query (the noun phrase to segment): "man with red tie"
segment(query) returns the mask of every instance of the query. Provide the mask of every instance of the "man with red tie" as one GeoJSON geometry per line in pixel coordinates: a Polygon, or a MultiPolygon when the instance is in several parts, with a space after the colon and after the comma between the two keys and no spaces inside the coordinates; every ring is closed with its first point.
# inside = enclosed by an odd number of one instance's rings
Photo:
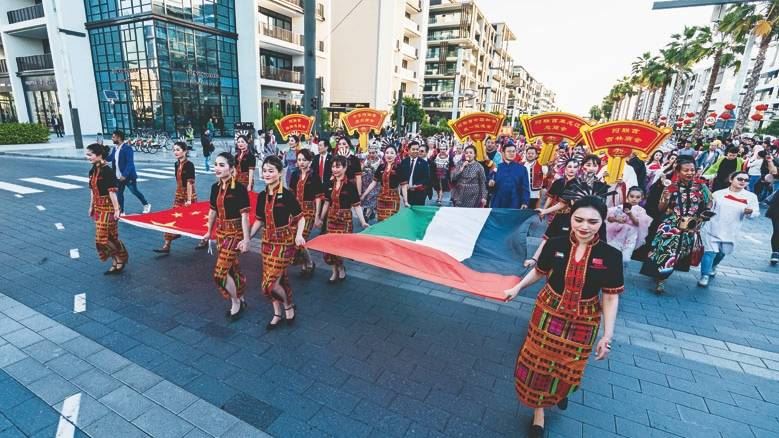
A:
{"type": "Polygon", "coordinates": [[[330,180],[332,173],[332,155],[329,151],[329,141],[326,139],[318,139],[318,153],[314,158],[312,165],[313,174],[320,180],[324,187],[326,187],[330,184],[330,180]]]}

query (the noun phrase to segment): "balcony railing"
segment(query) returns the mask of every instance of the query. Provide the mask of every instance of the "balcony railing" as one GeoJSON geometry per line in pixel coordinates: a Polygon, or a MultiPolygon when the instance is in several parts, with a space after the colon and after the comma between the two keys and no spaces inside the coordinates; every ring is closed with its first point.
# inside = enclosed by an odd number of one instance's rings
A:
{"type": "Polygon", "coordinates": [[[303,73],[300,71],[289,70],[285,69],[267,66],[261,66],[261,78],[266,79],[287,82],[302,84],[303,82],[303,73]]]}
{"type": "Polygon", "coordinates": [[[7,61],[4,59],[0,59],[0,73],[8,73],[7,61]]]}
{"type": "Polygon", "coordinates": [[[267,36],[294,44],[302,46],[304,44],[303,39],[303,35],[299,34],[283,28],[275,26],[271,26],[263,22],[262,27],[262,33],[267,36]]]}
{"type": "Polygon", "coordinates": [[[44,17],[44,10],[42,4],[38,4],[20,9],[12,10],[7,12],[8,20],[9,24],[12,24],[44,17]]]}
{"type": "Polygon", "coordinates": [[[16,58],[17,64],[17,68],[19,72],[53,69],[53,64],[51,54],[43,54],[41,55],[35,55],[16,58]]]}
{"type": "Polygon", "coordinates": [[[277,2],[294,6],[302,9],[304,7],[303,2],[303,0],[276,0],[277,2]]]}

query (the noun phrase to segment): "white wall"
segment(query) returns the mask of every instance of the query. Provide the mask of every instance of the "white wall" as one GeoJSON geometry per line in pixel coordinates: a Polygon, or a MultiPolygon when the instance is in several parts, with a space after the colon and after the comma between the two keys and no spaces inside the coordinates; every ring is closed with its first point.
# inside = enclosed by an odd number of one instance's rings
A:
{"type": "Polygon", "coordinates": [[[237,0],[235,4],[236,28],[238,33],[237,48],[240,102],[241,121],[254,123],[256,129],[261,129],[262,125],[261,114],[260,66],[259,49],[259,31],[258,0],[237,0]]]}
{"type": "MultiPolygon", "coordinates": [[[[390,0],[372,0],[368,1],[352,0],[336,0],[331,3],[331,33],[328,42],[331,48],[330,100],[336,103],[368,102],[371,106],[376,106],[376,83],[378,63],[378,32],[386,30],[387,26],[379,27],[379,3],[390,3],[390,0]],[[359,3],[358,7],[344,20],[347,13],[359,3]],[[339,27],[333,31],[332,26],[340,22],[339,27]]],[[[389,78],[384,71],[384,84],[389,84],[389,78]]]]}

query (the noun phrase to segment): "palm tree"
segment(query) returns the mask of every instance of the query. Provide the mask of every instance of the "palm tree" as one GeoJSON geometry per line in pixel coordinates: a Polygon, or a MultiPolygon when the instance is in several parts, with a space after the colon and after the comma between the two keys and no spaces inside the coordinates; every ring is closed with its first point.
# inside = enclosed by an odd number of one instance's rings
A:
{"type": "Polygon", "coordinates": [[[740,4],[731,6],[720,24],[720,30],[739,42],[744,39],[751,33],[760,39],[758,53],[746,84],[746,90],[738,108],[738,113],[733,131],[734,136],[740,135],[746,123],[766,57],[767,50],[772,39],[779,34],[779,0],[772,0],[756,4],[740,4]]]}
{"type": "Polygon", "coordinates": [[[652,60],[652,56],[650,52],[645,52],[632,63],[632,80],[633,84],[638,86],[638,98],[632,119],[636,120],[640,118],[643,109],[642,105],[644,96],[644,90],[649,86],[646,74],[648,67],[652,60]]]}
{"type": "MultiPolygon", "coordinates": [[[[711,28],[702,27],[698,29],[699,34],[698,38],[704,43],[701,46],[708,56],[712,57],[712,66],[708,84],[704,95],[700,113],[699,112],[693,135],[693,137],[699,137],[701,133],[710,106],[712,94],[718,77],[721,70],[734,67],[737,72],[740,67],[740,60],[738,60],[738,55],[743,53],[745,48],[744,39],[743,35],[728,34],[721,31],[724,21],[719,24],[716,32],[712,32],[711,28]]],[[[728,26],[732,26],[732,23],[728,22],[728,26]]]]}
{"type": "Polygon", "coordinates": [[[665,59],[672,65],[676,72],[676,78],[669,111],[669,126],[673,126],[676,121],[679,103],[683,86],[691,71],[692,66],[704,57],[705,54],[702,49],[702,42],[698,37],[698,28],[694,26],[690,27],[685,26],[683,32],[679,34],[674,34],[671,36],[672,40],[662,52],[665,59]]]}
{"type": "Polygon", "coordinates": [[[650,116],[650,121],[657,123],[660,117],[665,102],[667,90],[673,81],[676,71],[665,55],[662,50],[660,51],[663,56],[659,57],[657,62],[649,66],[651,81],[655,83],[660,90],[660,94],[653,117],[650,116]]]}
{"type": "Polygon", "coordinates": [[[624,116],[619,113],[617,115],[617,119],[622,118],[627,119],[629,115],[629,109],[632,102],[632,98],[635,94],[634,86],[630,77],[625,76],[618,82],[617,86],[620,93],[623,97],[624,109],[624,116]]]}

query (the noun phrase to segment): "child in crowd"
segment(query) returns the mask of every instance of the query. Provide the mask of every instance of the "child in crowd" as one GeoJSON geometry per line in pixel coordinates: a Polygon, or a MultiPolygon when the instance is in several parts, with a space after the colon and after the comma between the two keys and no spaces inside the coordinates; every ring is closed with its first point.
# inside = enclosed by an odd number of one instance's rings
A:
{"type": "Polygon", "coordinates": [[[633,186],[628,191],[626,202],[622,205],[609,208],[607,218],[606,228],[607,230],[607,240],[608,244],[616,248],[622,252],[623,256],[623,264],[627,264],[639,242],[643,242],[646,237],[648,228],[652,220],[647,214],[645,210],[640,204],[644,198],[645,194],[643,189],[637,186],[633,186]]]}

